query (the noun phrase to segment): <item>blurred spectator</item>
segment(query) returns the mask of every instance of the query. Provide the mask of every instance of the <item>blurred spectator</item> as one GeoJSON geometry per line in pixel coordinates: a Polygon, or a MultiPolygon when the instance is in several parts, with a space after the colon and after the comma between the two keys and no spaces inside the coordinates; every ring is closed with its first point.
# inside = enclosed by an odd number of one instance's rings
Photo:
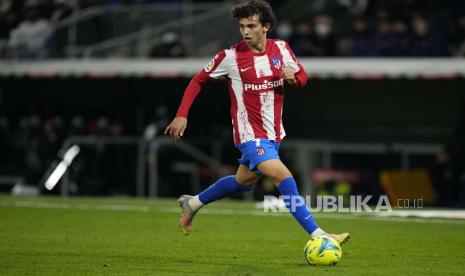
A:
{"type": "Polygon", "coordinates": [[[185,49],[179,38],[178,33],[171,31],[172,32],[167,32],[162,35],[160,42],[153,47],[150,53],[150,57],[181,57],[185,56],[185,49]]]}
{"type": "Polygon", "coordinates": [[[415,16],[412,22],[413,34],[411,51],[410,52],[411,56],[423,57],[428,56],[445,56],[447,52],[444,39],[440,33],[432,29],[429,22],[424,18],[420,16],[415,16]]]}
{"type": "Polygon", "coordinates": [[[336,56],[336,38],[334,34],[333,23],[332,18],[326,15],[317,15],[313,21],[314,25],[313,48],[313,56],[336,56]]]}
{"type": "Polygon", "coordinates": [[[313,47],[311,39],[312,33],[312,27],[310,23],[306,21],[302,21],[297,24],[294,35],[290,38],[290,43],[294,52],[298,56],[311,56],[313,53],[313,47]]]}
{"type": "Polygon", "coordinates": [[[374,33],[370,29],[367,20],[364,18],[360,17],[355,19],[354,20],[352,26],[353,30],[351,35],[349,39],[350,49],[349,54],[352,56],[376,56],[374,33]]]}
{"type": "Polygon", "coordinates": [[[292,23],[288,20],[284,19],[279,21],[275,29],[276,35],[277,35],[279,39],[283,39],[284,40],[289,41],[289,40],[293,34],[293,32],[294,32],[292,23]]]}
{"type": "Polygon", "coordinates": [[[397,56],[408,56],[410,48],[411,40],[408,30],[407,26],[403,21],[399,20],[395,20],[392,24],[391,26],[393,35],[395,38],[397,44],[398,50],[397,56]]]}
{"type": "Polygon", "coordinates": [[[296,26],[294,34],[289,41],[295,54],[298,56],[332,56],[336,55],[336,39],[334,34],[332,18],[326,15],[317,15],[313,20],[313,26],[307,21],[301,21],[296,26]]]}
{"type": "Polygon", "coordinates": [[[375,42],[376,52],[376,56],[387,56],[385,57],[394,56],[400,56],[401,51],[400,48],[400,43],[398,37],[395,36],[392,29],[392,26],[388,20],[389,19],[384,19],[379,20],[377,24],[377,30],[375,42]]]}
{"type": "Polygon", "coordinates": [[[465,14],[457,17],[453,22],[449,24],[448,31],[449,38],[451,50],[452,54],[458,56],[465,56],[465,14]]]}
{"type": "Polygon", "coordinates": [[[13,55],[17,58],[32,59],[49,57],[49,40],[52,34],[52,28],[49,22],[41,17],[36,7],[28,7],[26,10],[26,19],[21,22],[19,26],[11,31],[9,41],[9,45],[13,50],[13,55]]]}

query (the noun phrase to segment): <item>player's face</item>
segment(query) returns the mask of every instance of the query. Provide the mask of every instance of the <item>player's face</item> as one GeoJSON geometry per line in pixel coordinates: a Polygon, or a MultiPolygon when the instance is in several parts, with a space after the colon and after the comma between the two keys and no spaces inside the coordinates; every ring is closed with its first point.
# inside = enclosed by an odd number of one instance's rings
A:
{"type": "Polygon", "coordinates": [[[249,47],[253,49],[259,48],[259,45],[263,45],[263,44],[266,39],[266,34],[269,29],[268,25],[263,26],[259,20],[259,15],[254,15],[247,18],[243,18],[239,20],[240,31],[244,39],[249,47]]]}

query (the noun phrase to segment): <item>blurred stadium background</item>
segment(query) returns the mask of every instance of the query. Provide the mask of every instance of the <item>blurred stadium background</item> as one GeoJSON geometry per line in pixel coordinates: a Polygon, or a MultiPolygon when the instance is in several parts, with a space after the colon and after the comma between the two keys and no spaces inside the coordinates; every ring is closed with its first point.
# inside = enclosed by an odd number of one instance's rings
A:
{"type": "MultiPolygon", "coordinates": [[[[237,25],[228,15],[232,1],[158,0],[0,0],[0,192],[17,194],[56,194],[78,196],[104,196],[175,197],[184,193],[197,193],[219,176],[234,172],[238,153],[233,146],[226,84],[220,81],[207,84],[190,113],[190,125],[183,141],[174,143],[162,135],[162,130],[173,117],[189,79],[220,50],[241,39],[237,25]],[[44,184],[70,147],[77,144],[81,150],[55,189],[47,192],[44,184]]],[[[284,114],[288,137],[283,145],[282,156],[298,178],[301,191],[305,194],[374,195],[373,200],[386,193],[394,206],[401,199],[423,199],[426,205],[456,207],[465,207],[464,172],[465,150],[465,2],[458,0],[361,0],[270,1],[280,21],[270,37],[287,39],[311,78],[306,89],[288,89],[284,114]]],[[[265,178],[253,193],[243,196],[249,200],[262,200],[264,194],[277,194],[274,188],[265,178]]]]}

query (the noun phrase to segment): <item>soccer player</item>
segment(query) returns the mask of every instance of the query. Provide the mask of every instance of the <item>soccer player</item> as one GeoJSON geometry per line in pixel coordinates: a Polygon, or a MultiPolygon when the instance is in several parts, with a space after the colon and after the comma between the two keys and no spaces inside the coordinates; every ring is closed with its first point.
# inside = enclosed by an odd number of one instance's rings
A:
{"type": "Polygon", "coordinates": [[[237,19],[243,40],[230,48],[220,51],[191,81],[185,91],[182,101],[175,118],[165,129],[165,133],[177,139],[182,137],[187,126],[188,111],[204,83],[215,78],[226,77],[228,83],[231,102],[231,113],[235,146],[242,154],[236,174],[223,177],[196,196],[184,195],[178,199],[181,209],[180,227],[185,235],[190,233],[194,216],[203,206],[239,191],[250,191],[262,175],[269,177],[277,187],[291,213],[304,229],[313,237],[326,234],[342,244],[348,239],[349,234],[328,234],[319,228],[298,192],[295,180],[289,170],[281,161],[278,154],[279,145],[285,135],[282,119],[284,88],[284,83],[297,87],[304,87],[307,82],[307,74],[285,41],[267,39],[267,33],[276,25],[276,18],[269,4],[262,0],[251,0],[247,2],[233,7],[232,16],[237,19]]]}

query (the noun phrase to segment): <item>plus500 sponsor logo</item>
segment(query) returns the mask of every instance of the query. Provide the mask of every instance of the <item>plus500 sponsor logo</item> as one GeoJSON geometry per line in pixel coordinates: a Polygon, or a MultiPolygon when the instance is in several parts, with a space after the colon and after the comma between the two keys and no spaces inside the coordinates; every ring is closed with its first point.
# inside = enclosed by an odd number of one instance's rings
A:
{"type": "Polygon", "coordinates": [[[278,87],[283,86],[283,79],[279,79],[281,80],[273,81],[265,81],[261,84],[244,84],[244,87],[245,91],[251,90],[253,91],[257,91],[275,88],[278,87]]]}

